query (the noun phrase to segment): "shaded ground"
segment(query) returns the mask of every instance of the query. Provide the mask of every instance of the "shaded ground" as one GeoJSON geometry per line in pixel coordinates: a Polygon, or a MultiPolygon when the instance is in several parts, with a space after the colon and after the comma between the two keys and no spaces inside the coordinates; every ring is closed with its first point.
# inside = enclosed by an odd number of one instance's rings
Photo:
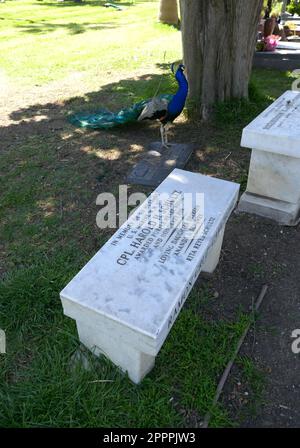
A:
{"type": "Polygon", "coordinates": [[[248,336],[240,354],[251,358],[261,373],[255,372],[251,366],[247,370],[247,365],[243,364],[243,358],[238,361],[231,374],[229,383],[225,389],[223,401],[238,426],[247,427],[300,427],[300,394],[299,379],[300,357],[292,352],[292,332],[300,326],[300,288],[298,279],[300,274],[299,256],[300,250],[300,228],[282,228],[266,220],[246,215],[234,215],[228,224],[222,256],[222,261],[215,276],[210,283],[210,287],[216,290],[219,295],[213,306],[209,305],[205,311],[210,319],[217,319],[226,315],[230,318],[240,306],[249,312],[264,283],[270,286],[254,325],[248,336]]]}
{"type": "MultiPolygon", "coordinates": [[[[149,142],[157,139],[159,132],[156,124],[140,124],[121,129],[97,132],[74,129],[66,120],[68,112],[96,107],[100,104],[113,108],[139,100],[147,83],[158,84],[160,77],[156,74],[136,74],[138,78],[116,79],[94,92],[86,92],[79,82],[69,92],[70,99],[57,101],[57,84],[39,90],[7,96],[1,110],[1,153],[6,155],[6,162],[2,168],[2,175],[12,173],[12,180],[3,202],[11,212],[18,209],[19,217],[12,213],[2,216],[2,229],[6,241],[1,248],[0,275],[22,267],[25,258],[29,264],[33,246],[36,254],[51,256],[70,243],[70,233],[85,255],[80,258],[80,264],[98,249],[110,233],[100,234],[95,224],[97,209],[95,203],[96,195],[103,191],[117,192],[118,185],[123,183],[129,170],[138,161],[149,142]],[[28,164],[35,167],[37,181],[29,188],[25,180],[28,164]],[[35,212],[22,211],[24,194],[32,197],[35,212]],[[81,227],[72,226],[74,219],[83,223],[81,227]],[[47,227],[35,228],[42,221],[48,223],[47,227]],[[22,234],[24,224],[29,233],[22,234]],[[55,233],[56,226],[60,226],[60,234],[55,233]],[[14,188],[13,174],[18,177],[14,188]],[[54,154],[54,161],[49,159],[49,153],[54,154]],[[40,100],[36,102],[37,92],[40,100]]],[[[291,352],[291,332],[300,326],[300,294],[298,281],[300,270],[298,255],[300,251],[299,228],[282,228],[265,220],[245,215],[233,215],[228,225],[220,265],[212,279],[197,282],[191,298],[208,291],[207,300],[199,302],[198,312],[207,322],[217,322],[224,319],[233,323],[242,311],[249,312],[263,284],[268,284],[269,288],[253,331],[248,337],[225,391],[223,401],[236,426],[300,426],[299,357],[291,352]],[[254,359],[255,368],[249,360],[254,359]]],[[[231,119],[225,109],[222,123],[206,126],[180,119],[173,129],[173,140],[195,142],[198,148],[186,169],[236,181],[245,187],[247,176],[250,153],[239,147],[241,127],[257,113],[255,105],[247,117],[235,109],[231,119]]],[[[278,78],[273,75],[275,80],[268,88],[268,95],[279,94],[277,84],[285,91],[291,81],[284,75],[278,78]]],[[[192,412],[185,412],[185,426],[199,425],[203,416],[192,412]]],[[[257,72],[258,83],[262,83],[268,72],[257,72]]],[[[188,301],[186,310],[195,305],[188,301]]],[[[132,191],[140,191],[140,187],[131,187],[132,191]]]]}

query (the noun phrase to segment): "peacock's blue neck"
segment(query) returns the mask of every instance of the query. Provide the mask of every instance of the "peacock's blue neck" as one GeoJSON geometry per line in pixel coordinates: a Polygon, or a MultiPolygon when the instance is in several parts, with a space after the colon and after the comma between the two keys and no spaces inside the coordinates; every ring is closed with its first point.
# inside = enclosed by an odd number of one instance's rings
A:
{"type": "Polygon", "coordinates": [[[175,117],[179,115],[182,111],[185,105],[186,100],[188,93],[188,83],[186,78],[184,74],[181,70],[178,70],[176,74],[176,79],[178,83],[179,87],[177,92],[173,97],[168,106],[168,112],[170,115],[175,117]]]}

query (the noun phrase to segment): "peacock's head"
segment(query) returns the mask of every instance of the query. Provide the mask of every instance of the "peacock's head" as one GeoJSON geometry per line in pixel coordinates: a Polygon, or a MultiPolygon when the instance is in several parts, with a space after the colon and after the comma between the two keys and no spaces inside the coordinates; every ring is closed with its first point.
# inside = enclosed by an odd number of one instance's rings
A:
{"type": "Polygon", "coordinates": [[[185,69],[185,66],[183,64],[179,64],[178,68],[177,69],[175,73],[175,63],[172,63],[171,68],[171,69],[174,74],[179,73],[183,73],[185,69]]]}

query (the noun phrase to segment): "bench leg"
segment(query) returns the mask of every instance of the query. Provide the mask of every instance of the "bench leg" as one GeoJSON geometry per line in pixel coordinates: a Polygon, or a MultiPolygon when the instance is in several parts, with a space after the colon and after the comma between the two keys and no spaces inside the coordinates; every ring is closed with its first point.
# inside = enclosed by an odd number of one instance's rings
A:
{"type": "Polygon", "coordinates": [[[208,274],[212,274],[215,270],[217,266],[218,265],[222,247],[224,234],[225,230],[225,225],[217,237],[217,238],[215,242],[209,251],[204,265],[201,271],[208,274]]]}
{"type": "Polygon", "coordinates": [[[113,338],[108,334],[103,333],[82,321],[76,321],[80,341],[97,356],[105,355],[108,358],[115,364],[120,367],[123,372],[127,372],[129,377],[134,383],[139,384],[145,376],[154,367],[155,361],[155,357],[139,351],[129,345],[123,343],[121,334],[118,338],[113,338]]]}

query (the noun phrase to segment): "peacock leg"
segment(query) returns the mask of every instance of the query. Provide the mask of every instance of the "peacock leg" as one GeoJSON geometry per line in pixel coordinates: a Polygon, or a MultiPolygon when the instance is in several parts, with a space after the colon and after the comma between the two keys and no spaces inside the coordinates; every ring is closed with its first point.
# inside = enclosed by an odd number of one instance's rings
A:
{"type": "Polygon", "coordinates": [[[168,142],[168,133],[170,126],[170,125],[168,122],[164,127],[164,142],[163,146],[168,149],[169,149],[171,145],[168,142]]]}
{"type": "Polygon", "coordinates": [[[168,148],[166,141],[166,135],[165,126],[163,125],[161,125],[161,133],[162,147],[167,148],[168,148]]]}
{"type": "Polygon", "coordinates": [[[161,124],[160,131],[161,135],[161,139],[162,147],[166,148],[166,149],[170,148],[168,146],[168,141],[166,125],[161,124]]]}
{"type": "Polygon", "coordinates": [[[162,146],[163,148],[165,144],[164,139],[164,126],[162,123],[160,128],[161,138],[162,146]]]}

